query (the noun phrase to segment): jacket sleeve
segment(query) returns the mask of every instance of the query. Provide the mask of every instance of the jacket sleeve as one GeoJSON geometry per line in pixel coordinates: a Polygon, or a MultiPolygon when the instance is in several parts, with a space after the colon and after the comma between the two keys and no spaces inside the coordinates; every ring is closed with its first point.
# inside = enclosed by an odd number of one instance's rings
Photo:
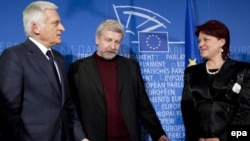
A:
{"type": "Polygon", "coordinates": [[[6,49],[2,54],[0,60],[0,114],[0,128],[1,128],[4,139],[10,140],[28,141],[30,140],[25,130],[24,129],[23,123],[20,117],[20,113],[22,105],[22,101],[23,81],[23,75],[21,63],[19,61],[17,54],[11,51],[13,50],[10,49],[6,49]]]}
{"type": "Polygon", "coordinates": [[[183,121],[185,128],[185,134],[186,141],[194,141],[198,140],[198,134],[199,136],[198,130],[199,132],[198,127],[199,123],[198,122],[198,117],[195,112],[195,102],[193,97],[192,94],[190,87],[189,80],[190,82],[190,75],[187,70],[186,72],[185,70],[184,77],[184,85],[182,93],[181,105],[181,109],[183,121]]]}
{"type": "Polygon", "coordinates": [[[238,108],[234,117],[233,116],[232,124],[235,125],[250,125],[250,92],[250,71],[249,67],[245,67],[247,68],[244,75],[243,81],[241,85],[241,89],[239,94],[238,103],[238,108]]]}
{"type": "Polygon", "coordinates": [[[138,88],[139,94],[138,98],[139,102],[139,115],[143,125],[149,132],[151,137],[153,141],[158,141],[158,140],[162,135],[166,135],[165,132],[162,127],[159,119],[158,118],[154,108],[150,101],[145,89],[144,83],[140,70],[139,64],[138,63],[136,67],[138,79],[138,88]]]}

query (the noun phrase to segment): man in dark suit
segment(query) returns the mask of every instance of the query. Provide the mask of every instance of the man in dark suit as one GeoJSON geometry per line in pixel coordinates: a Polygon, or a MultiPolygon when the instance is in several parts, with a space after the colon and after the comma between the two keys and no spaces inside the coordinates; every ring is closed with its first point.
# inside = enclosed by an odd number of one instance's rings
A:
{"type": "Polygon", "coordinates": [[[154,141],[169,141],[165,134],[160,122],[152,105],[150,102],[146,92],[140,70],[139,64],[136,62],[118,55],[117,56],[123,36],[123,27],[117,20],[106,20],[99,25],[96,32],[96,36],[95,40],[98,47],[97,51],[92,56],[79,60],[71,65],[69,75],[70,84],[73,96],[78,103],[79,115],[85,131],[87,138],[93,141],[140,141],[140,121],[149,132],[154,141]]]}
{"type": "Polygon", "coordinates": [[[76,111],[70,96],[64,63],[63,59],[60,53],[52,49],[52,46],[61,43],[61,33],[65,30],[60,21],[60,18],[57,12],[57,6],[52,3],[43,1],[36,1],[27,6],[23,13],[23,19],[25,31],[28,38],[21,44],[5,49],[2,54],[0,60],[0,131],[2,131],[3,141],[76,141],[87,140],[84,133],[80,122],[76,115],[76,111]],[[49,50],[50,56],[45,55],[49,50]]]}

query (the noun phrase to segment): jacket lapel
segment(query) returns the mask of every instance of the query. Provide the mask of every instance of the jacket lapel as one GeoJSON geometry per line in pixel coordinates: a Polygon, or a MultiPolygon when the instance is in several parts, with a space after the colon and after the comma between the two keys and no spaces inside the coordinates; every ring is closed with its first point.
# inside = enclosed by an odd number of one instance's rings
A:
{"type": "Polygon", "coordinates": [[[117,59],[118,63],[117,61],[118,67],[118,91],[120,95],[122,90],[122,89],[126,79],[128,78],[126,77],[132,77],[128,75],[125,74],[129,74],[128,70],[129,68],[127,62],[119,56],[117,56],[118,60],[117,59]]]}
{"type": "Polygon", "coordinates": [[[231,78],[234,78],[231,76],[235,74],[235,72],[234,70],[236,69],[232,69],[233,65],[232,67],[232,63],[230,59],[227,59],[224,63],[221,69],[213,83],[213,87],[220,89],[221,88],[229,83],[231,78]]]}
{"type": "Polygon", "coordinates": [[[52,86],[56,92],[59,97],[60,95],[60,90],[57,84],[57,82],[56,77],[52,74],[54,73],[52,68],[49,63],[48,59],[46,57],[42,52],[34,43],[27,39],[25,42],[26,47],[27,49],[31,54],[31,58],[34,62],[40,69],[48,79],[52,86]]]}
{"type": "Polygon", "coordinates": [[[60,89],[61,87],[61,95],[60,95],[62,99],[62,103],[64,103],[66,94],[68,90],[67,87],[68,89],[68,80],[66,76],[67,76],[67,74],[65,70],[66,70],[64,63],[64,61],[61,57],[56,54],[58,53],[54,53],[53,49],[52,51],[53,51],[55,61],[56,61],[60,77],[61,85],[60,89]]]}
{"type": "Polygon", "coordinates": [[[84,62],[83,62],[82,66],[86,72],[87,76],[88,74],[89,76],[96,85],[98,90],[103,94],[103,89],[101,79],[98,71],[96,62],[94,58],[94,55],[92,55],[89,59],[84,62]]]}
{"type": "Polygon", "coordinates": [[[203,97],[209,99],[211,99],[211,96],[210,91],[208,87],[209,83],[208,85],[208,80],[206,70],[205,63],[203,63],[198,65],[197,65],[193,67],[189,68],[190,69],[194,68],[191,72],[190,70],[190,74],[186,74],[188,75],[188,79],[192,82],[190,82],[190,87],[192,87],[193,91],[197,91],[198,93],[202,94],[203,97]]]}
{"type": "MultiPolygon", "coordinates": [[[[94,82],[97,86],[97,88],[100,92],[100,93],[104,94],[102,84],[97,67],[96,62],[93,55],[88,60],[86,60],[82,66],[86,72],[94,82]]],[[[119,56],[117,56],[118,66],[118,92],[120,93],[122,89],[123,84],[127,77],[130,77],[128,76],[123,74],[128,74],[128,66],[126,62],[119,56]]]]}

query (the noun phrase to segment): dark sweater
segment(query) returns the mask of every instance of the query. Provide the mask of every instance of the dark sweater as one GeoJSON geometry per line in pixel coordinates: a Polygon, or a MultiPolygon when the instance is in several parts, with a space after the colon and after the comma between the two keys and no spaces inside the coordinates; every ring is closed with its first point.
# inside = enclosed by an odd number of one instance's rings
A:
{"type": "Polygon", "coordinates": [[[96,60],[98,68],[98,69],[101,79],[106,102],[106,108],[107,114],[106,112],[107,118],[107,134],[108,140],[116,139],[121,137],[123,138],[124,137],[128,138],[129,134],[126,127],[121,111],[120,106],[120,102],[118,94],[118,74],[117,63],[117,59],[115,58],[111,60],[106,60],[96,54],[95,55],[96,60]]]}

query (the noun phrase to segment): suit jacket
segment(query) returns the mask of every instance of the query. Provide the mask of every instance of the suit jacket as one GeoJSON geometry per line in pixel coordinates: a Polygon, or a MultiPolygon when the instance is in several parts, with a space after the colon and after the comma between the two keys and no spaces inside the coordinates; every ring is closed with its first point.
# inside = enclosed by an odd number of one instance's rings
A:
{"type": "Polygon", "coordinates": [[[79,141],[85,137],[80,123],[76,115],[76,112],[70,96],[64,63],[62,56],[57,52],[53,50],[55,61],[57,62],[60,73],[61,81],[61,88],[58,86],[52,69],[47,58],[35,44],[28,39],[26,41],[16,46],[5,49],[2,54],[0,60],[0,127],[3,135],[4,141],[61,141],[62,128],[64,128],[69,141],[79,141]]]}
{"type": "MultiPolygon", "coordinates": [[[[144,126],[149,132],[153,140],[157,140],[160,136],[166,134],[162,128],[159,120],[153,107],[150,102],[145,90],[138,63],[135,62],[121,56],[117,56],[118,68],[118,87],[120,103],[121,107],[120,108],[132,141],[140,141],[140,128],[139,119],[144,126]]],[[[107,139],[106,132],[107,134],[106,123],[106,108],[105,99],[101,79],[98,72],[97,65],[95,59],[93,55],[86,58],[79,60],[71,65],[69,75],[70,85],[71,83],[72,94],[74,94],[75,99],[79,100],[79,109],[80,119],[82,122],[87,138],[93,141],[104,141],[107,139]]]]}
{"type": "Polygon", "coordinates": [[[206,71],[205,63],[204,63],[189,67],[185,70],[184,77],[184,86],[182,96],[181,104],[183,119],[186,130],[186,137],[187,141],[193,141],[198,140],[199,137],[218,137],[222,141],[227,141],[227,132],[231,125],[243,125],[250,124],[250,65],[247,63],[237,61],[229,59],[227,59],[223,65],[219,73],[214,76],[214,79],[210,85],[208,79],[208,75],[206,71]],[[235,83],[239,83],[242,87],[239,94],[233,93],[232,88],[235,83]]]}

